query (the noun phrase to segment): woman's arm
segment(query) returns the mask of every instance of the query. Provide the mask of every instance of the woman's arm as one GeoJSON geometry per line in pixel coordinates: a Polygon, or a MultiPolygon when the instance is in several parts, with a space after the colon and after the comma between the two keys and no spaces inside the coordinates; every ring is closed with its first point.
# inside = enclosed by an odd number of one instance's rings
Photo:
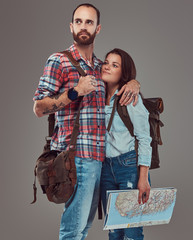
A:
{"type": "Polygon", "coordinates": [[[151,156],[152,152],[151,143],[152,139],[150,135],[149,115],[149,113],[145,107],[142,100],[141,96],[139,95],[138,103],[137,103],[135,107],[131,104],[127,106],[128,111],[131,121],[133,124],[134,130],[134,134],[136,137],[138,141],[138,165],[148,166],[148,168],[151,164],[151,156]]]}
{"type": "Polygon", "coordinates": [[[148,179],[148,175],[149,167],[140,165],[139,168],[140,168],[139,173],[139,179],[137,188],[139,189],[138,202],[139,204],[143,203],[143,204],[148,201],[150,192],[150,185],[148,179]]]}
{"type": "Polygon", "coordinates": [[[151,144],[150,130],[149,119],[149,113],[145,107],[142,100],[141,96],[139,95],[138,103],[137,103],[135,107],[131,104],[127,106],[128,112],[129,114],[134,127],[134,134],[136,137],[138,141],[138,156],[139,176],[138,187],[139,191],[138,202],[141,203],[145,203],[149,199],[150,189],[150,185],[148,179],[148,173],[151,162],[152,149],[150,144],[151,144]]]}

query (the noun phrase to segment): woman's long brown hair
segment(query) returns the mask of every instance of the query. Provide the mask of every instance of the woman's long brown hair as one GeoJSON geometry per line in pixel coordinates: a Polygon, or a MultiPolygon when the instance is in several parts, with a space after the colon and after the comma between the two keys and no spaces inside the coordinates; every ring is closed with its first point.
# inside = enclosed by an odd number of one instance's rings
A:
{"type": "Polygon", "coordinates": [[[118,48],[116,48],[107,53],[105,59],[110,54],[116,54],[120,56],[121,58],[121,63],[122,75],[120,81],[119,89],[125,84],[131,80],[134,79],[136,79],[136,68],[133,60],[130,55],[126,52],[118,48]]]}

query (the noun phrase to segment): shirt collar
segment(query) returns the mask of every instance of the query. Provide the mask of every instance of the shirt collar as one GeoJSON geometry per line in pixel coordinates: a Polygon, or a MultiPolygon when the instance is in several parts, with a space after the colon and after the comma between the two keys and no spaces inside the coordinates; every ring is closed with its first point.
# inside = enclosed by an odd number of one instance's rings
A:
{"type": "Polygon", "coordinates": [[[117,89],[114,94],[113,96],[112,96],[110,101],[114,101],[115,98],[119,90],[117,89]]]}
{"type": "Polygon", "coordinates": [[[71,45],[68,49],[71,53],[74,59],[78,61],[81,59],[81,56],[77,49],[75,45],[73,45],[75,44],[71,45]]]}
{"type": "MultiPolygon", "coordinates": [[[[71,45],[68,49],[71,53],[74,59],[78,61],[80,61],[82,59],[84,61],[85,61],[84,59],[78,51],[74,43],[73,45],[71,45]]],[[[100,68],[102,64],[102,61],[96,57],[94,53],[93,54],[93,58],[94,68],[100,68]]]]}

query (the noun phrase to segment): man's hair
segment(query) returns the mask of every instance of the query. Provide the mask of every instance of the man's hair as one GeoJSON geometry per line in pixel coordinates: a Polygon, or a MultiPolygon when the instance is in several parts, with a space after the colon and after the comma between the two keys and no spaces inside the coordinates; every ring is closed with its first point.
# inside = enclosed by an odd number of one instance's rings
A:
{"type": "Polygon", "coordinates": [[[120,90],[122,86],[131,80],[136,78],[136,69],[135,64],[133,60],[130,55],[126,52],[120,49],[116,48],[110,51],[106,54],[105,58],[107,58],[109,54],[116,54],[120,56],[121,58],[121,65],[122,73],[121,78],[119,84],[119,88],[120,90]]]}
{"type": "Polygon", "coordinates": [[[97,15],[97,25],[101,24],[100,23],[100,11],[93,5],[89,3],[84,3],[79,5],[78,5],[73,12],[72,17],[72,22],[73,24],[74,16],[74,15],[77,9],[82,6],[91,7],[96,11],[97,15]]]}

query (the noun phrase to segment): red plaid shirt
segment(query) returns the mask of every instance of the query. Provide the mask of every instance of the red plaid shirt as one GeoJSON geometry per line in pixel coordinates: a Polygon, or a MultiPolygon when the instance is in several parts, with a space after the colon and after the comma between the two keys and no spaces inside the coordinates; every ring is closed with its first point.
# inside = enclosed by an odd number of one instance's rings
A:
{"type": "MultiPolygon", "coordinates": [[[[100,75],[101,61],[99,60],[93,55],[94,68],[91,66],[89,62],[82,58],[74,44],[68,50],[72,52],[73,57],[79,62],[81,67],[86,70],[88,75],[94,75],[98,83],[97,86],[97,90],[92,92],[84,97],[80,114],[80,123],[79,134],[77,140],[77,156],[83,158],[92,158],[103,162],[105,154],[105,134],[106,130],[105,125],[105,117],[104,113],[105,101],[105,88],[104,83],[101,79],[100,75]]],[[[76,86],[79,80],[80,75],[76,69],[65,55],[61,53],[55,53],[49,57],[45,66],[43,75],[40,79],[40,81],[34,97],[34,101],[42,99],[46,97],[61,93],[68,89],[76,86]]],[[[74,122],[76,116],[78,105],[78,100],[72,102],[64,107],[63,109],[55,113],[55,120],[56,118],[55,128],[51,143],[51,149],[61,150],[65,150],[68,148],[70,140],[74,122]]]]}

